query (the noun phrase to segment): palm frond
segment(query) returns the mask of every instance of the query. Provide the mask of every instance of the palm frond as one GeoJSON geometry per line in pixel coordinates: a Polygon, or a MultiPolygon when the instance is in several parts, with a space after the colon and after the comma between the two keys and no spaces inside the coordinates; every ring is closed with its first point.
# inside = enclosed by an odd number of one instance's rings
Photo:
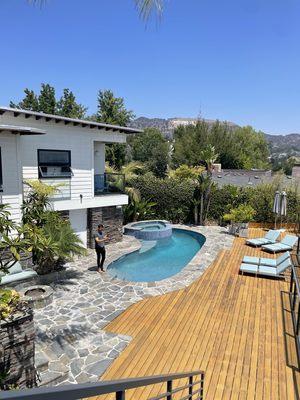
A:
{"type": "Polygon", "coordinates": [[[141,17],[145,20],[148,20],[151,14],[156,12],[160,18],[163,12],[164,1],[162,0],[135,0],[136,6],[139,12],[141,17]]]}

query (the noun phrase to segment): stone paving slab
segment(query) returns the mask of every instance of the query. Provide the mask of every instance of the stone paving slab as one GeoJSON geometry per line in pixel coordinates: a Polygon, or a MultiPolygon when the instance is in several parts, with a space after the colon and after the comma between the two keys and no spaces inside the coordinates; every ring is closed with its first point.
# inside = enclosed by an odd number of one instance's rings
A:
{"type": "MultiPolygon", "coordinates": [[[[67,367],[69,371],[68,378],[61,383],[78,383],[96,381],[126,346],[130,341],[130,337],[105,332],[103,328],[131,305],[147,297],[159,295],[186,287],[199,277],[215,258],[220,250],[231,247],[234,238],[227,234],[225,229],[216,226],[202,227],[192,227],[180,225],[176,227],[202,233],[206,238],[206,242],[187,266],[180,272],[170,278],[157,282],[128,282],[115,279],[108,273],[97,273],[95,251],[90,251],[88,256],[67,264],[67,273],[61,274],[62,278],[51,284],[54,291],[52,303],[44,308],[35,311],[35,321],[37,332],[37,350],[49,358],[49,374],[60,372],[64,373],[67,367]]],[[[107,245],[107,259],[105,263],[105,268],[113,261],[124,255],[137,250],[141,247],[141,242],[130,236],[124,236],[123,241],[119,243],[107,245]]]]}

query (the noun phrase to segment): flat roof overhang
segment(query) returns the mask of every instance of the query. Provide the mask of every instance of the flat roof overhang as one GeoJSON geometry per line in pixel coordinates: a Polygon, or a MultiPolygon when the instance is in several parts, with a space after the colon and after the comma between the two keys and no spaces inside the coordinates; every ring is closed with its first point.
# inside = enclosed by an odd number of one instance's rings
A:
{"type": "Polygon", "coordinates": [[[41,135],[46,134],[46,131],[39,129],[31,127],[18,126],[10,125],[0,124],[0,133],[3,132],[11,132],[12,134],[29,135],[41,135]]]}
{"type": "Polygon", "coordinates": [[[100,129],[108,131],[124,133],[129,134],[143,133],[143,130],[121,126],[108,124],[85,120],[69,118],[57,115],[47,114],[28,110],[18,109],[7,107],[0,107],[0,116],[6,113],[11,113],[14,117],[23,116],[27,119],[33,118],[37,121],[40,120],[48,122],[53,120],[56,124],[61,122],[66,125],[71,124],[71,125],[81,127],[93,129],[100,129]]]}

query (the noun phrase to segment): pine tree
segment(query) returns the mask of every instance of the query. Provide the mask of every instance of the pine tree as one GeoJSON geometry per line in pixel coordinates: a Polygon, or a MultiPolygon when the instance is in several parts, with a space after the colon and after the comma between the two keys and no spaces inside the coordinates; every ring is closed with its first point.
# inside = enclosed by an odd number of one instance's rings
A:
{"type": "Polygon", "coordinates": [[[41,112],[49,114],[55,114],[56,110],[56,104],[55,91],[54,87],[53,87],[48,84],[42,84],[41,87],[40,95],[38,96],[39,108],[41,112]]]}
{"type": "MultiPolygon", "coordinates": [[[[127,126],[134,117],[134,115],[132,111],[126,109],[123,98],[119,97],[115,97],[111,90],[106,90],[98,92],[98,111],[95,117],[97,121],[110,124],[114,124],[122,126],[127,126]]],[[[119,144],[106,145],[106,159],[109,163],[111,165],[119,169],[125,164],[126,154],[126,145],[119,144]]]]}
{"type": "Polygon", "coordinates": [[[134,117],[134,115],[132,111],[126,109],[123,97],[115,97],[111,90],[105,90],[103,91],[99,91],[98,96],[98,111],[96,115],[97,121],[106,123],[110,124],[114,124],[122,126],[127,126],[134,117]]]}
{"type": "Polygon", "coordinates": [[[38,112],[39,111],[40,111],[38,98],[37,97],[33,90],[26,88],[24,91],[25,95],[24,99],[20,102],[16,104],[11,101],[10,103],[10,107],[15,108],[29,110],[38,112]]]}
{"type": "Polygon", "coordinates": [[[64,89],[63,94],[59,101],[57,102],[56,109],[56,114],[59,115],[66,117],[72,118],[76,118],[81,119],[85,118],[85,113],[86,115],[87,108],[83,106],[83,105],[76,102],[76,100],[75,96],[72,91],[68,89],[64,89]]]}

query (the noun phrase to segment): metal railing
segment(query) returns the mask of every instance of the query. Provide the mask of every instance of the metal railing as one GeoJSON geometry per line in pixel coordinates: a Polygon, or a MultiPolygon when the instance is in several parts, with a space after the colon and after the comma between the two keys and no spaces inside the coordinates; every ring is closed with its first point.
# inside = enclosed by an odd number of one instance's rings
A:
{"type": "Polygon", "coordinates": [[[147,397],[147,400],[158,400],[164,399],[169,400],[175,400],[174,394],[178,393],[184,397],[176,398],[178,400],[204,400],[204,372],[200,371],[194,371],[194,372],[160,375],[148,377],[135,378],[112,381],[106,381],[95,383],[81,384],[51,387],[40,388],[2,392],[0,398],[4,400],[8,399],[21,400],[76,400],[89,397],[108,394],[114,394],[116,400],[126,400],[126,393],[128,390],[158,384],[166,384],[165,392],[152,398],[147,397]],[[182,379],[187,379],[187,383],[179,387],[173,387],[173,382],[182,379]]]}
{"type": "Polygon", "coordinates": [[[289,292],[292,319],[295,337],[297,352],[298,360],[300,360],[300,289],[299,278],[297,274],[296,268],[292,262],[291,270],[290,293],[289,292]]]}
{"type": "Polygon", "coordinates": [[[95,195],[99,195],[107,193],[124,193],[125,189],[125,176],[124,174],[116,173],[106,173],[102,174],[98,174],[94,175],[94,191],[95,195]]]}

